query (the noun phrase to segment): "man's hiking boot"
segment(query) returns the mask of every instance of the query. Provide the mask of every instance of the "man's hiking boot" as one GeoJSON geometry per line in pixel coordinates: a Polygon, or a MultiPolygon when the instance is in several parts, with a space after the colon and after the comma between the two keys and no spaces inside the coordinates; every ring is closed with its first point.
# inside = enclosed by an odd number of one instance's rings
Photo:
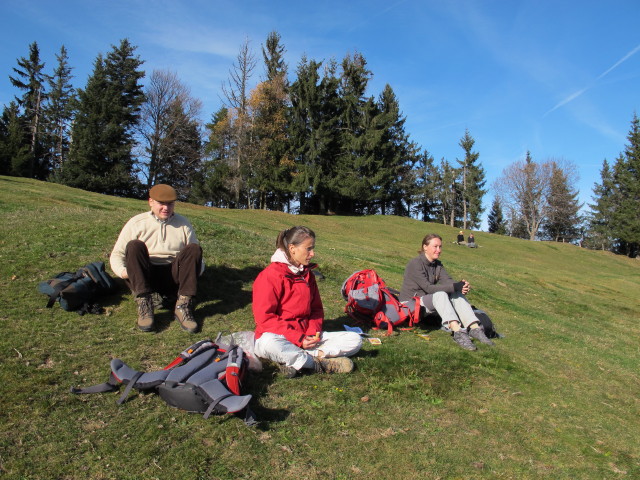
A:
{"type": "Polygon", "coordinates": [[[489,339],[484,332],[485,331],[481,328],[471,328],[469,331],[468,335],[484,344],[491,346],[495,346],[494,342],[489,339]]]}
{"type": "Polygon", "coordinates": [[[316,373],[349,373],[354,370],[354,365],[351,359],[347,357],[323,358],[314,357],[314,369],[316,373]]]}
{"type": "Polygon", "coordinates": [[[136,304],[137,302],[138,312],[137,325],[139,329],[145,332],[153,331],[154,327],[154,303],[150,294],[135,297],[136,304]]]}
{"type": "Polygon", "coordinates": [[[298,372],[293,366],[280,365],[280,370],[282,374],[285,378],[293,378],[297,376],[298,372]]]}
{"type": "Polygon", "coordinates": [[[194,318],[192,310],[192,300],[190,296],[179,295],[174,313],[176,319],[180,324],[182,328],[190,333],[195,333],[198,329],[198,325],[194,318]]]}
{"type": "Polygon", "coordinates": [[[469,335],[463,330],[460,330],[453,333],[453,337],[454,341],[464,349],[471,351],[478,349],[473,343],[469,335]]]}

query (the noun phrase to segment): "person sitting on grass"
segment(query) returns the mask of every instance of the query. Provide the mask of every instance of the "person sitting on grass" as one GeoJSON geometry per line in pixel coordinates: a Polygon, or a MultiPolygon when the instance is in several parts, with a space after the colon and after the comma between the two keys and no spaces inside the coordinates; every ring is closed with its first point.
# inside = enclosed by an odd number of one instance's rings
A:
{"type": "Polygon", "coordinates": [[[474,233],[470,233],[468,237],[467,244],[468,247],[471,248],[476,248],[475,238],[473,234],[474,233]]]}
{"type": "Polygon", "coordinates": [[[177,193],[173,187],[165,184],[158,184],[150,189],[148,199],[150,211],[135,216],[126,223],[119,235],[110,257],[111,270],[118,276],[124,279],[132,291],[138,308],[137,326],[141,331],[149,332],[154,330],[154,305],[152,294],[156,292],[168,297],[177,297],[174,314],[183,329],[193,334],[199,329],[192,312],[192,299],[196,295],[198,279],[204,267],[202,250],[191,223],[183,216],[174,213],[174,209],[177,193]]]}
{"type": "Polygon", "coordinates": [[[471,290],[471,285],[465,279],[455,282],[448,274],[439,260],[442,249],[442,238],[436,234],[429,234],[424,237],[419,255],[411,260],[406,267],[399,299],[403,302],[409,301],[414,297],[420,297],[421,315],[437,312],[441,318],[442,326],[451,331],[454,341],[463,348],[469,350],[477,350],[472,338],[488,345],[495,345],[485,334],[478,319],[465,296],[471,290]]]}
{"type": "Polygon", "coordinates": [[[257,356],[268,359],[280,364],[282,373],[288,378],[293,378],[301,372],[349,373],[355,368],[350,357],[360,350],[362,343],[360,335],[353,332],[323,332],[324,311],[315,277],[311,270],[316,266],[310,262],[315,255],[315,233],[307,227],[295,226],[279,233],[276,243],[276,250],[271,258],[271,262],[257,277],[253,285],[253,303],[252,308],[256,326],[255,333],[255,352],[257,356]]]}
{"type": "Polygon", "coordinates": [[[460,230],[457,236],[457,241],[455,242],[459,245],[463,245],[465,244],[464,237],[464,232],[460,230]]]}

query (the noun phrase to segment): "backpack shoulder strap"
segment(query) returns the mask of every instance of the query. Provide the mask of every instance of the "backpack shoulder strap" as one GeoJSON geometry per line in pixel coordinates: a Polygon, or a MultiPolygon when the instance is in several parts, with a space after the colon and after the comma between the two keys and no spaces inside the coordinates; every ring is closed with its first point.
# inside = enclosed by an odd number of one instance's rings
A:
{"type": "Polygon", "coordinates": [[[39,286],[39,292],[46,294],[49,298],[46,307],[51,308],[58,298],[63,290],[76,281],[83,277],[81,274],[68,272],[62,272],[53,279],[45,282],[41,282],[39,286]],[[60,279],[66,277],[63,281],[60,279]]]}

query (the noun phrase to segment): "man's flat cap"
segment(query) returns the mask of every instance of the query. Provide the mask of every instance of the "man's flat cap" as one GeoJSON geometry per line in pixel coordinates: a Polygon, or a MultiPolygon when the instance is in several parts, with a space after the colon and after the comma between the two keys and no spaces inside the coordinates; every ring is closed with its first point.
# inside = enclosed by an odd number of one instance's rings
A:
{"type": "Polygon", "coordinates": [[[172,187],[168,185],[164,184],[157,184],[150,189],[149,193],[149,197],[154,200],[158,202],[174,202],[177,198],[177,194],[176,190],[172,187]]]}

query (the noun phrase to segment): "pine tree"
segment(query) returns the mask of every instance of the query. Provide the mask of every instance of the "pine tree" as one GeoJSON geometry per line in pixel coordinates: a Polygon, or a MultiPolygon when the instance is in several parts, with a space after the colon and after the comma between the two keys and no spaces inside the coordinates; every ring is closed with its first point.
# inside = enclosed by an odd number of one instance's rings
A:
{"type": "Polygon", "coordinates": [[[388,210],[387,205],[391,206],[392,214],[408,216],[411,208],[410,201],[411,195],[408,191],[416,184],[413,175],[413,167],[418,161],[418,147],[410,141],[404,127],[406,119],[402,116],[398,100],[391,86],[387,84],[378,99],[379,121],[382,132],[377,144],[370,145],[369,148],[373,147],[374,152],[379,152],[380,160],[376,174],[373,178],[372,187],[375,192],[374,199],[380,203],[379,213],[386,214],[388,210]]]}
{"type": "Polygon", "coordinates": [[[437,221],[439,217],[438,206],[439,205],[438,198],[437,184],[438,180],[438,169],[434,164],[434,159],[426,149],[418,155],[414,172],[415,183],[413,199],[414,206],[412,212],[425,222],[433,222],[437,221]]]}
{"type": "Polygon", "coordinates": [[[73,114],[73,109],[75,97],[75,90],[71,84],[72,70],[68,62],[68,56],[66,48],[62,46],[56,57],[58,63],[53,75],[49,80],[49,93],[45,111],[47,138],[47,149],[51,167],[55,176],[60,171],[67,158],[70,144],[70,131],[73,114]]]}
{"type": "Polygon", "coordinates": [[[461,184],[462,222],[463,229],[472,228],[476,228],[480,225],[481,215],[484,210],[482,207],[482,198],[486,192],[483,188],[486,183],[484,170],[481,165],[477,163],[480,153],[472,151],[475,141],[467,129],[459,144],[465,152],[465,156],[462,161],[458,160],[462,177],[461,184]]]}
{"type": "Polygon", "coordinates": [[[46,93],[45,84],[48,78],[43,72],[45,64],[41,62],[38,44],[34,41],[29,47],[29,58],[21,58],[17,60],[18,68],[13,67],[13,71],[18,75],[9,77],[13,86],[24,91],[23,97],[15,97],[22,111],[22,118],[21,122],[25,129],[25,142],[28,146],[29,156],[26,158],[14,159],[12,171],[16,175],[41,179],[45,179],[49,173],[50,168],[44,155],[42,127],[44,103],[46,99],[46,93]]]}
{"type": "Polygon", "coordinates": [[[558,242],[572,242],[580,237],[580,226],[582,222],[579,212],[582,206],[578,199],[578,191],[571,187],[571,183],[568,177],[568,167],[562,168],[555,162],[552,162],[552,170],[550,183],[547,213],[542,228],[543,237],[558,242]]]}
{"type": "Polygon", "coordinates": [[[496,196],[493,201],[492,205],[491,210],[488,216],[488,229],[489,233],[493,233],[501,235],[505,235],[507,233],[506,224],[503,215],[500,199],[496,196]]]}
{"type": "Polygon", "coordinates": [[[144,99],[144,95],[140,81],[145,73],[139,69],[143,62],[134,54],[136,49],[125,38],[118,47],[114,46],[105,59],[99,54],[94,64],[94,70],[87,83],[86,88],[78,92],[78,107],[72,131],[73,140],[67,161],[63,166],[60,179],[65,184],[97,192],[124,196],[137,195],[142,196],[138,182],[134,175],[134,162],[132,151],[134,144],[133,133],[139,118],[140,106],[144,99]]]}
{"type": "Polygon", "coordinates": [[[628,143],[623,154],[619,156],[613,168],[613,180],[615,191],[615,206],[611,219],[612,235],[616,240],[616,250],[620,253],[633,257],[640,255],[640,212],[638,208],[640,204],[640,119],[634,114],[628,136],[628,143]]]}
{"type": "Polygon", "coordinates": [[[4,108],[2,116],[0,120],[0,174],[5,175],[20,176],[32,157],[29,150],[29,144],[25,140],[25,131],[18,104],[13,100],[9,105],[4,108]]]}
{"type": "Polygon", "coordinates": [[[230,146],[234,140],[229,126],[228,111],[227,107],[222,107],[212,115],[212,120],[204,126],[208,132],[207,141],[204,146],[204,153],[207,159],[203,163],[202,169],[195,177],[190,199],[196,203],[223,208],[232,207],[234,197],[232,189],[232,175],[229,156],[230,146]]]}
{"type": "Polygon", "coordinates": [[[332,179],[331,188],[339,197],[338,210],[347,213],[362,213],[371,201],[372,193],[369,187],[369,176],[375,174],[375,158],[365,152],[366,142],[377,142],[377,135],[381,134],[373,123],[377,112],[375,102],[371,99],[366,99],[365,94],[368,82],[372,73],[366,68],[367,62],[363,55],[357,52],[352,55],[346,55],[341,64],[342,70],[340,78],[340,87],[339,91],[341,108],[341,113],[339,121],[340,137],[340,154],[337,159],[335,175],[332,179]]]}
{"type": "Polygon", "coordinates": [[[456,221],[461,218],[460,197],[459,172],[447,160],[443,158],[438,169],[438,175],[436,185],[437,197],[442,223],[453,227],[457,225],[456,221]]]}
{"type": "Polygon", "coordinates": [[[336,62],[329,62],[325,68],[321,79],[320,74],[321,63],[303,58],[297,68],[296,79],[292,84],[290,90],[291,108],[288,122],[291,153],[295,166],[292,189],[297,192],[300,205],[300,213],[314,214],[335,211],[338,196],[333,188],[333,183],[340,147],[339,119],[340,107],[338,90],[339,80],[336,75],[336,62]]]}
{"type": "Polygon", "coordinates": [[[593,197],[594,203],[589,205],[590,209],[587,245],[592,248],[598,248],[604,250],[609,250],[613,247],[614,240],[612,236],[613,232],[611,222],[615,208],[615,190],[613,181],[613,173],[606,159],[605,159],[600,173],[601,179],[601,183],[595,183],[593,190],[594,195],[593,197]]]}
{"type": "Polygon", "coordinates": [[[258,208],[268,208],[282,211],[292,198],[292,194],[290,186],[294,163],[290,154],[288,135],[289,84],[286,77],[287,67],[283,57],[285,50],[278,32],[272,32],[267,36],[266,45],[262,49],[266,75],[266,80],[258,85],[251,94],[250,100],[252,123],[252,136],[254,142],[251,177],[248,184],[257,194],[258,208]]]}
{"type": "Polygon", "coordinates": [[[281,37],[279,33],[275,31],[269,33],[266,42],[266,48],[264,45],[262,48],[263,57],[266,71],[266,80],[269,81],[279,77],[286,82],[287,66],[284,58],[285,48],[281,41],[281,37]]]}

